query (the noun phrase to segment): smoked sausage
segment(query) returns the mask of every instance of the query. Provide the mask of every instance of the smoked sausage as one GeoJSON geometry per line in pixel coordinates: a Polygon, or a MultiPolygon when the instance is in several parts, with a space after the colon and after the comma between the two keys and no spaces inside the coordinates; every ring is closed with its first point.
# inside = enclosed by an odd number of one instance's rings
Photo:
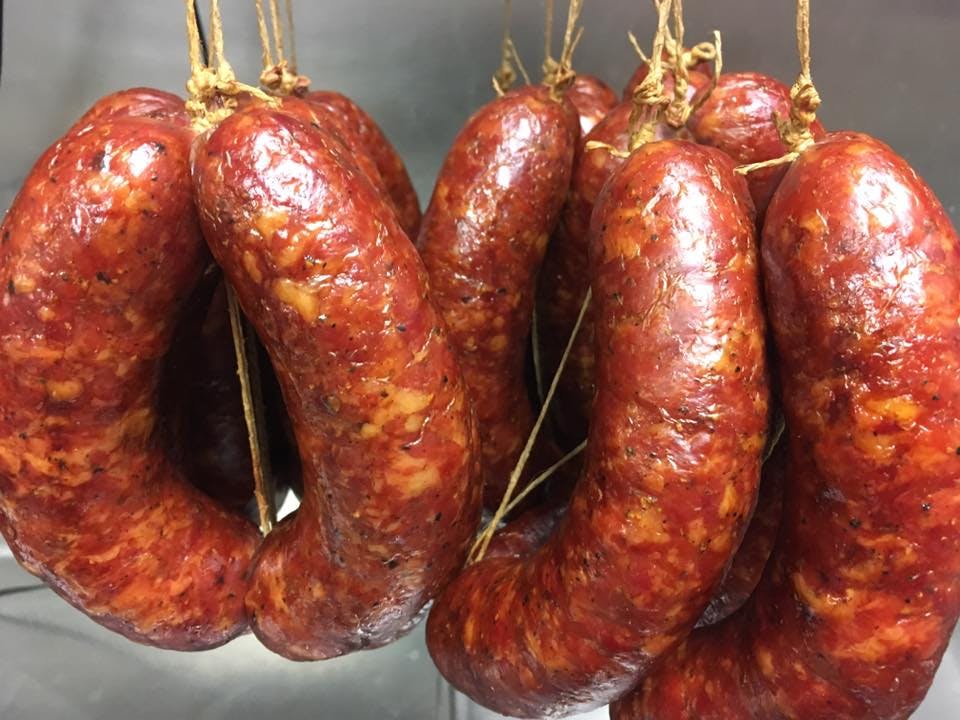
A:
{"type": "Polygon", "coordinates": [[[480,484],[475,427],[466,391],[442,318],[429,298],[425,269],[391,209],[330,134],[282,110],[251,103],[226,119],[194,148],[193,173],[197,204],[207,242],[269,354],[278,377],[301,457],[304,491],[300,509],[268,535],[255,560],[246,601],[254,631],[267,647],[293,660],[320,659],[385,644],[411,629],[424,607],[462,565],[480,516],[480,484]]]}
{"type": "Polygon", "coordinates": [[[392,202],[397,211],[401,226],[411,240],[417,238],[421,220],[421,212],[417,194],[401,157],[374,119],[354,101],[340,93],[328,90],[306,92],[304,98],[313,105],[325,107],[333,114],[338,115],[360,140],[376,166],[392,202]]]}
{"type": "Polygon", "coordinates": [[[606,115],[618,102],[617,94],[609,86],[596,76],[584,74],[577,74],[576,78],[566,91],[567,96],[577,110],[580,121],[580,131],[581,137],[586,136],[606,115]]]}
{"type": "MultiPolygon", "coordinates": [[[[686,126],[694,139],[699,143],[719,148],[743,166],[784,156],[789,151],[781,139],[775,117],[785,121],[789,116],[791,105],[790,88],[774,78],[755,72],[722,74],[709,96],[690,117],[686,126]]],[[[751,172],[746,177],[757,212],[758,222],[761,227],[770,200],[787,169],[786,164],[751,172]]],[[[825,132],[820,122],[815,120],[810,129],[816,139],[822,137],[825,132]]]]}
{"type": "MultiPolygon", "coordinates": [[[[625,101],[629,101],[633,97],[636,90],[647,76],[649,71],[649,64],[646,62],[642,62],[633,73],[624,88],[622,98],[625,101]]],[[[688,70],[689,74],[696,73],[705,76],[708,80],[714,77],[715,71],[713,59],[702,59],[691,66],[688,70]]],[[[667,67],[670,71],[669,76],[673,76],[672,68],[669,64],[672,60],[670,53],[664,49],[662,56],[664,62],[667,63],[667,67]]]]}
{"type": "MultiPolygon", "coordinates": [[[[555,234],[548,248],[538,286],[537,306],[544,378],[552,378],[574,326],[590,281],[584,269],[587,265],[588,230],[594,202],[608,179],[623,163],[622,153],[628,149],[633,105],[628,101],[618,105],[578,144],[570,188],[555,234]],[[615,147],[617,154],[601,148],[586,151],[586,143],[596,142],[615,147]]],[[[593,329],[593,309],[588,309],[557,390],[553,418],[559,440],[570,450],[586,437],[586,421],[594,394],[593,329]]],[[[697,73],[690,73],[690,95],[709,84],[709,78],[697,73]]],[[[656,126],[657,139],[672,137],[676,132],[663,122],[656,126]]],[[[673,93],[672,76],[664,79],[665,93],[673,93]]]]}
{"type": "Polygon", "coordinates": [[[620,697],[657,658],[688,633],[710,599],[743,532],[746,516],[754,503],[767,424],[768,387],[754,222],[743,182],[722,152],[681,141],[663,141],[641,146],[607,184],[598,200],[591,232],[591,274],[598,321],[596,339],[598,382],[585,467],[563,521],[548,541],[530,557],[485,559],[467,568],[438,599],[427,622],[427,645],[440,671],[457,689],[497,712],[520,717],[558,716],[586,710],[620,697]]]}
{"type": "Polygon", "coordinates": [[[694,633],[632,694],[611,709],[614,720],[721,720],[799,718],[841,720],[889,720],[907,718],[924,698],[960,612],[960,535],[957,531],[960,490],[960,244],[946,214],[928,186],[889,147],[863,134],[831,134],[801,154],[788,170],[768,209],[762,244],[767,306],[780,362],[789,451],[784,518],[778,543],[759,587],[744,610],[719,625],[694,633]]]}
{"type": "Polygon", "coordinates": [[[511,91],[484,106],[471,117],[456,138],[442,166],[417,244],[430,278],[432,296],[447,322],[476,411],[480,430],[486,505],[493,508],[499,503],[510,475],[535,420],[525,381],[524,362],[533,309],[537,277],[549,237],[554,228],[567,191],[579,126],[577,111],[566,96],[556,100],[547,86],[526,86],[511,91]]]}
{"type": "Polygon", "coordinates": [[[20,563],[94,620],[138,642],[179,650],[198,650],[222,644],[247,628],[243,599],[247,570],[259,537],[253,525],[193,489],[165,447],[157,391],[164,358],[185,305],[209,260],[196,220],[188,164],[191,133],[184,122],[166,117],[169,105],[161,102],[154,108],[160,115],[115,111],[124,98],[111,95],[43,155],[32,170],[0,229],[0,262],[6,287],[0,307],[0,392],[4,403],[0,429],[0,529],[20,563]]]}

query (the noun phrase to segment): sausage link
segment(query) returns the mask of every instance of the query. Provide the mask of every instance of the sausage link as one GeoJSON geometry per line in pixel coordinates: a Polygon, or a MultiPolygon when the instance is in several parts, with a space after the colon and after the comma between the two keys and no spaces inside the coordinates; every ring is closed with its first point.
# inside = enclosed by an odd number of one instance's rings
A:
{"type": "Polygon", "coordinates": [[[534,422],[524,375],[525,348],[530,329],[537,277],[549,237],[555,226],[568,186],[579,125],[577,112],[568,99],[554,100],[545,86],[525,86],[492,101],[472,116],[458,135],[443,164],[421,230],[418,245],[430,278],[431,294],[446,319],[477,414],[481,437],[486,506],[495,507],[502,497],[508,479],[534,422]]]}
{"type": "MultiPolygon", "coordinates": [[[[552,379],[574,325],[589,284],[589,276],[583,271],[588,262],[588,231],[594,203],[607,180],[624,162],[622,158],[603,149],[586,151],[587,142],[600,142],[625,152],[629,143],[632,103],[624,102],[614,108],[578,145],[569,193],[555,234],[548,248],[538,286],[537,312],[540,323],[540,345],[544,376],[552,379]]],[[[595,390],[593,348],[594,309],[588,309],[559,384],[552,416],[559,440],[569,449],[581,442],[587,433],[587,418],[595,390]]],[[[709,84],[709,78],[691,72],[691,95],[709,84]]],[[[660,124],[656,128],[658,140],[676,135],[670,126],[660,124]]],[[[665,93],[673,93],[672,78],[665,78],[665,93]]]]}
{"type": "Polygon", "coordinates": [[[609,182],[597,202],[591,240],[591,270],[597,313],[598,386],[585,467],[564,520],[548,542],[530,557],[486,559],[467,568],[438,599],[427,622],[427,645],[441,673],[458,689],[496,712],[522,717],[554,716],[589,709],[621,696],[656,658],[689,632],[709,600],[743,532],[745,517],[754,503],[766,430],[768,393],[754,223],[742,178],[735,176],[731,160],[717,151],[678,140],[642,146],[609,182]]]}
{"type": "MultiPolygon", "coordinates": [[[[739,164],[749,164],[769,160],[783,156],[789,150],[782,142],[776,123],[776,118],[785,119],[789,116],[791,105],[790,88],[774,78],[754,72],[722,74],[710,95],[688,121],[687,126],[694,140],[699,143],[716,147],[730,155],[739,164]]],[[[758,223],[761,227],[770,199],[786,172],[787,164],[751,172],[747,179],[757,212],[758,223]]],[[[825,130],[817,120],[811,128],[815,138],[823,137],[825,130]]]]}
{"type": "Polygon", "coordinates": [[[761,585],[745,609],[722,624],[694,634],[637,691],[613,709],[612,718],[698,719],[785,718],[884,720],[907,718],[926,694],[960,611],[960,533],[956,533],[960,500],[960,248],[954,228],[928,186],[888,147],[864,134],[830,134],[792,163],[769,208],[762,243],[768,310],[780,359],[789,442],[784,525],[761,585]]]}
{"type": "Polygon", "coordinates": [[[419,200],[402,158],[373,118],[351,99],[340,93],[325,90],[308,92],[304,98],[312,104],[323,106],[342,118],[346,125],[356,132],[376,166],[399,217],[400,224],[410,239],[417,238],[421,221],[419,200]]]}
{"type": "Polygon", "coordinates": [[[461,566],[479,520],[480,485],[475,429],[465,388],[440,315],[428,298],[426,275],[415,250],[382,197],[325,131],[304,123],[285,111],[251,104],[232,115],[195,148],[193,171],[197,204],[207,241],[271,357],[282,389],[302,460],[304,493],[300,510],[268,535],[256,559],[246,600],[255,633],[269,648],[291,659],[318,659],[385,644],[411,629],[426,604],[461,566]]]}
{"type": "Polygon", "coordinates": [[[783,512],[784,479],[786,458],[786,443],[779,443],[763,467],[761,482],[757,503],[743,540],[722,583],[698,623],[698,627],[716,624],[735,612],[747,602],[759,583],[776,541],[783,512]]]}
{"type": "Polygon", "coordinates": [[[157,393],[163,362],[182,311],[209,258],[196,223],[188,165],[191,132],[165,119],[94,110],[36,163],[3,223],[0,262],[6,287],[0,310],[0,395],[4,398],[0,435],[0,528],[21,564],[94,620],[136,641],[172,649],[193,650],[218,646],[243,631],[247,624],[242,600],[248,567],[258,539],[254,525],[224,509],[186,483],[184,473],[164,448],[157,393]]]}
{"type": "Polygon", "coordinates": [[[584,74],[578,74],[575,80],[566,91],[566,95],[573,104],[579,116],[581,137],[585,136],[620,102],[614,90],[596,76],[584,74]]]}

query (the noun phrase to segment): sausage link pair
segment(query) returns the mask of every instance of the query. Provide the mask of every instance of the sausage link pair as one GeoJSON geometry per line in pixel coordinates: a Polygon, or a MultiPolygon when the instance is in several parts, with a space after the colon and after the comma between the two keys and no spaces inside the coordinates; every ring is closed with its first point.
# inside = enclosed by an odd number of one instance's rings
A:
{"type": "Polygon", "coordinates": [[[326,90],[309,92],[303,97],[313,105],[324,108],[334,117],[338,117],[347,130],[340,133],[355,157],[366,153],[372,161],[391,201],[396,209],[401,226],[412,241],[418,235],[421,219],[419,200],[402,159],[374,119],[351,99],[340,93],[326,90]]]}
{"type": "Polygon", "coordinates": [[[591,271],[598,318],[596,343],[599,380],[585,467],[561,526],[532,557],[491,557],[467,568],[439,598],[428,619],[427,645],[441,673],[458,689],[496,712],[523,717],[551,716],[586,710],[621,696],[662,653],[687,634],[707,604],[743,532],[746,516],[754,502],[766,432],[768,393],[754,223],[744,185],[723,153],[680,141],[652,143],[636,151],[600,195],[592,226],[591,271]]]}
{"type": "Polygon", "coordinates": [[[428,296],[425,270],[391,209],[331,135],[282,110],[252,104],[234,113],[195,147],[193,169],[197,205],[210,248],[269,353],[280,382],[301,457],[305,491],[299,511],[269,534],[255,560],[246,600],[255,633],[272,650],[293,659],[321,659],[387,643],[413,627],[423,607],[460,568],[479,520],[480,490],[475,428],[465,388],[441,318],[428,296]]]}
{"type": "Polygon", "coordinates": [[[524,375],[524,362],[533,309],[536,281],[549,236],[555,226],[568,186],[579,125],[577,112],[566,96],[556,100],[546,86],[525,86],[492,101],[473,115],[458,135],[442,166],[431,201],[425,214],[418,245],[430,278],[431,294],[446,320],[477,414],[481,437],[486,506],[496,507],[534,422],[524,375]]]}
{"type": "Polygon", "coordinates": [[[613,719],[719,720],[799,718],[841,720],[890,720],[908,717],[925,695],[960,612],[960,332],[960,244],[946,214],[924,181],[886,146],[866,135],[831,134],[808,150],[789,168],[769,208],[762,243],[768,310],[781,363],[784,408],[790,444],[784,520],[778,544],[760,586],[745,609],[722,624],[692,634],[637,691],[611,710],[613,719]]]}
{"type": "Polygon", "coordinates": [[[180,100],[165,94],[139,90],[105,98],[43,155],[32,170],[0,229],[0,264],[5,288],[0,308],[0,397],[4,397],[0,436],[0,528],[21,564],[94,620],[134,640],[166,648],[192,650],[217,646],[245,630],[247,623],[242,600],[250,561],[259,537],[251,523],[228,512],[190,486],[165,446],[157,393],[163,362],[180,316],[209,259],[196,222],[188,162],[191,138],[180,100]]]}

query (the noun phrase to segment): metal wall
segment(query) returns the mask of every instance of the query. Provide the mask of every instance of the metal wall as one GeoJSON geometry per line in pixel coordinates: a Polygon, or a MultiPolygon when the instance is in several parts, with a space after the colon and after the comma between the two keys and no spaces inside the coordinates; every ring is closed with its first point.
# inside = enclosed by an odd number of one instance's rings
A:
{"type": "MultiPolygon", "coordinates": [[[[499,58],[500,0],[295,0],[300,70],[312,77],[315,86],[341,90],[353,96],[381,122],[408,163],[424,203],[445,149],[468,114],[491,96],[489,78],[499,58]]],[[[960,111],[960,88],[953,73],[960,63],[960,4],[954,0],[813,0],[813,75],[824,101],[821,117],[828,127],[869,131],[890,143],[927,178],[955,219],[960,196],[959,149],[953,121],[960,111]]],[[[0,88],[0,206],[5,209],[36,156],[98,97],[113,90],[142,84],[182,92],[187,73],[182,1],[178,0],[6,0],[3,76],[0,88]]],[[[793,0],[686,0],[688,37],[703,40],[714,27],[723,31],[727,69],[755,69],[791,82],[797,69],[793,32],[793,0]]],[[[654,19],[650,0],[585,0],[585,36],[575,63],[581,70],[599,74],[619,89],[636,63],[625,32],[631,28],[649,45],[654,19]]],[[[260,68],[253,0],[221,0],[225,15],[227,53],[242,79],[254,81],[260,68]]],[[[540,66],[543,0],[515,0],[515,39],[531,71],[540,66]]],[[[557,0],[561,15],[566,3],[557,0]]]]}

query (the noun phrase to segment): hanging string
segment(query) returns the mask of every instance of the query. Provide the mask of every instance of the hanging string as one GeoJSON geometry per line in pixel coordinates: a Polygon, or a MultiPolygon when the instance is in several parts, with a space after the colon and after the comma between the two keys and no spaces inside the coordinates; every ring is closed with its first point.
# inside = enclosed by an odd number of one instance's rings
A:
{"type": "Polygon", "coordinates": [[[810,13],[809,0],[797,0],[796,30],[798,53],[801,67],[799,75],[791,88],[791,108],[787,121],[774,117],[782,141],[789,151],[781,157],[762,162],[739,166],[736,171],[741,174],[746,174],[762,169],[790,163],[815,142],[811,128],[816,119],[816,114],[821,102],[819,95],[813,83],[810,70],[810,13]]]}
{"type": "Polygon", "coordinates": [[[512,46],[510,33],[512,17],[512,0],[504,0],[503,36],[501,50],[501,62],[492,79],[493,86],[498,96],[503,96],[512,86],[516,79],[516,72],[513,66],[511,46],[512,46]]]}
{"type": "MultiPolygon", "coordinates": [[[[255,0],[259,36],[261,45],[262,69],[260,77],[260,84],[273,95],[284,96],[301,93],[309,87],[310,80],[305,76],[299,75],[296,71],[295,54],[289,62],[285,54],[283,22],[281,22],[279,0],[269,0],[269,29],[267,16],[263,4],[264,0],[255,0]]],[[[291,39],[295,32],[291,0],[287,0],[287,13],[288,29],[291,39]]]]}
{"type": "MultiPolygon", "coordinates": [[[[516,503],[511,504],[520,478],[528,461],[557,389],[558,384],[591,301],[592,291],[588,289],[572,331],[546,394],[538,416],[515,466],[510,475],[506,490],[500,504],[489,522],[475,540],[469,554],[469,562],[476,562],[482,559],[499,525],[516,503]]],[[[579,450],[568,454],[534,480],[538,485],[544,481],[560,467],[578,454],[579,450]]]]}
{"type": "Polygon", "coordinates": [[[211,14],[210,26],[211,38],[210,55],[213,61],[209,64],[204,56],[193,0],[185,0],[190,77],[187,84],[188,99],[185,104],[195,128],[201,131],[211,128],[233,112],[237,104],[236,95],[247,93],[271,104],[275,104],[274,100],[257,88],[238,82],[233,71],[224,54],[222,23],[218,0],[210,0],[211,14]]]}
{"type": "MultiPolygon", "coordinates": [[[[201,43],[198,17],[194,0],[185,0],[190,78],[187,84],[188,93],[187,108],[197,129],[206,130],[213,127],[233,112],[237,104],[236,96],[240,93],[247,93],[274,107],[276,100],[259,89],[237,82],[232,69],[225,57],[222,23],[218,0],[210,0],[211,14],[210,24],[211,42],[209,57],[205,57],[201,43]]],[[[244,322],[235,293],[227,282],[226,289],[230,319],[244,414],[253,469],[260,530],[265,535],[271,531],[276,517],[273,486],[263,422],[263,405],[259,382],[260,376],[256,348],[252,335],[246,336],[243,327],[244,322]]]]}
{"type": "Polygon", "coordinates": [[[635,88],[633,96],[633,109],[630,119],[631,135],[629,148],[631,152],[637,148],[655,139],[656,127],[662,107],[670,101],[664,96],[663,79],[663,51],[666,34],[668,30],[667,25],[672,5],[671,0],[660,0],[657,4],[658,20],[652,54],[649,60],[649,70],[642,82],[635,88]]]}
{"type": "Polygon", "coordinates": [[[296,35],[293,16],[293,0],[286,0],[285,4],[286,12],[287,29],[289,40],[289,65],[291,70],[295,75],[298,71],[298,66],[296,44],[296,35]]]}
{"type": "Polygon", "coordinates": [[[562,94],[574,81],[576,77],[572,64],[574,54],[583,34],[583,27],[576,27],[582,10],[583,0],[569,0],[568,11],[563,43],[559,60],[554,59],[551,52],[553,1],[548,0],[545,38],[546,44],[544,66],[543,64],[544,84],[551,89],[551,95],[558,100],[562,94]]]}
{"type": "Polygon", "coordinates": [[[683,46],[685,30],[683,20],[683,7],[682,0],[673,0],[673,22],[672,53],[674,57],[674,97],[664,112],[664,119],[672,127],[676,129],[684,127],[692,111],[692,107],[687,98],[689,86],[689,69],[684,55],[683,46]]]}

